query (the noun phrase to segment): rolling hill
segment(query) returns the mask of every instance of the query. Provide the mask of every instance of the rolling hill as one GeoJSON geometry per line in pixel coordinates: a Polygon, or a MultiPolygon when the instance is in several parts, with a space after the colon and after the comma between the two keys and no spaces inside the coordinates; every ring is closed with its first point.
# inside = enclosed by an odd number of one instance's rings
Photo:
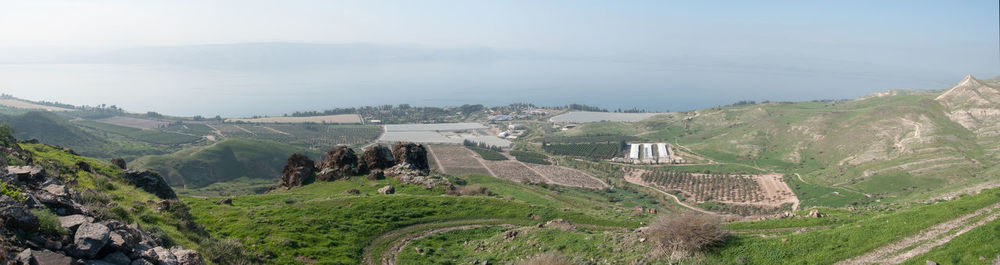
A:
{"type": "Polygon", "coordinates": [[[188,148],[170,154],[141,157],[130,163],[130,168],[147,168],[160,172],[171,186],[190,188],[200,187],[214,183],[227,181],[243,177],[252,178],[275,178],[281,174],[281,169],[289,155],[296,153],[303,153],[315,158],[319,158],[318,153],[310,150],[272,141],[235,138],[231,138],[206,146],[188,148]]]}
{"type": "MultiPolygon", "coordinates": [[[[667,140],[718,162],[738,164],[791,174],[798,172],[807,183],[843,188],[880,200],[923,199],[977,185],[995,185],[1000,141],[998,135],[1000,84],[994,80],[979,80],[969,76],[943,93],[936,91],[887,91],[848,101],[779,102],[744,106],[718,107],[691,112],[660,115],[640,122],[638,136],[654,140],[667,140]]],[[[809,199],[820,200],[819,196],[831,196],[825,194],[800,194],[807,206],[809,199]]]]}

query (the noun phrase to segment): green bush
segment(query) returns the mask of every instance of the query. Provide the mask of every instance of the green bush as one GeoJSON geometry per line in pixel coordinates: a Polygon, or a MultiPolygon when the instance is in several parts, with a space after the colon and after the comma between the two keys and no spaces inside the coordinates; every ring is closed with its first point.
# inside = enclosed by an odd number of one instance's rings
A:
{"type": "Polygon", "coordinates": [[[0,181],[0,194],[5,195],[19,201],[22,201],[26,199],[26,196],[20,192],[21,191],[12,185],[5,183],[7,182],[0,181]]]}
{"type": "Polygon", "coordinates": [[[493,161],[497,161],[508,160],[508,158],[498,152],[491,150],[481,148],[477,147],[473,147],[467,146],[467,148],[476,152],[479,156],[485,160],[493,161]]]}
{"type": "Polygon", "coordinates": [[[68,231],[62,227],[60,222],[58,218],[55,214],[51,212],[46,209],[31,209],[30,212],[38,218],[39,222],[39,232],[50,235],[64,235],[68,234],[68,231]]]}
{"type": "Polygon", "coordinates": [[[229,264],[240,265],[259,264],[256,257],[250,254],[238,240],[232,239],[217,240],[212,240],[202,244],[201,252],[205,258],[216,264],[229,264]]]}
{"type": "Polygon", "coordinates": [[[127,223],[132,222],[132,218],[130,213],[124,207],[120,206],[115,206],[108,210],[109,215],[114,218],[117,219],[124,221],[127,223]]]}

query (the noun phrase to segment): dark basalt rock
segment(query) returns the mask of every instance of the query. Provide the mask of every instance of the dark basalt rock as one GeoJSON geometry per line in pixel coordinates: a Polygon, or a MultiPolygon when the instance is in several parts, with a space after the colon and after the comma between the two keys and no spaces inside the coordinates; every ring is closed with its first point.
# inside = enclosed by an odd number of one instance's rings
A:
{"type": "Polygon", "coordinates": [[[122,158],[115,158],[111,160],[111,162],[112,164],[121,169],[127,169],[127,165],[125,160],[122,158]]]}
{"type": "Polygon", "coordinates": [[[288,188],[306,185],[314,182],[316,169],[315,166],[315,162],[304,155],[296,153],[289,157],[286,164],[283,169],[281,187],[288,188]]]}
{"type": "Polygon", "coordinates": [[[396,164],[396,162],[392,152],[388,147],[381,145],[375,145],[366,149],[362,152],[361,159],[362,166],[360,168],[362,172],[358,173],[367,173],[367,170],[382,169],[390,168],[396,164]]]}
{"type": "Polygon", "coordinates": [[[76,165],[80,170],[93,173],[94,171],[93,167],[88,163],[84,161],[80,161],[76,163],[76,165]]]}
{"type": "Polygon", "coordinates": [[[399,142],[394,145],[392,152],[395,161],[400,164],[406,163],[409,169],[429,172],[429,167],[427,157],[427,150],[423,145],[410,142],[399,142]]]}
{"type": "Polygon", "coordinates": [[[335,180],[357,174],[359,171],[359,159],[352,149],[342,145],[339,145],[329,150],[325,159],[319,167],[321,171],[317,176],[317,180],[322,181],[328,181],[335,180]]]}
{"type": "Polygon", "coordinates": [[[147,170],[143,171],[127,171],[119,176],[133,185],[153,194],[162,199],[177,199],[177,195],[162,177],[157,173],[147,170]]]}

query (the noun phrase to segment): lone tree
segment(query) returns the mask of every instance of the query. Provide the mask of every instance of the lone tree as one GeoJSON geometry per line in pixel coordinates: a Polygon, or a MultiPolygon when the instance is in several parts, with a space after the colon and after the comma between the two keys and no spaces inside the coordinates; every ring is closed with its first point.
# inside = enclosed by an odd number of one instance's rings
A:
{"type": "Polygon", "coordinates": [[[654,245],[654,248],[663,254],[677,253],[682,254],[705,250],[710,247],[720,244],[729,238],[729,233],[722,225],[721,221],[717,217],[693,213],[685,213],[678,215],[667,215],[659,217],[655,222],[651,224],[648,231],[650,240],[654,245]]]}

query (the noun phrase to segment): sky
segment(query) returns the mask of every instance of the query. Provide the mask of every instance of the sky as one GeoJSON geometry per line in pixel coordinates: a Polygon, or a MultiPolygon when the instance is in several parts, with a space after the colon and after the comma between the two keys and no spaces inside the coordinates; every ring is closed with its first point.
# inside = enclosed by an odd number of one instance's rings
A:
{"type": "MultiPolygon", "coordinates": [[[[707,107],[731,102],[721,101],[751,97],[795,100],[832,97],[855,97],[881,90],[897,88],[943,89],[969,73],[984,78],[1000,75],[1000,43],[997,1],[376,1],[184,1],[3,1],[0,11],[0,76],[17,80],[0,82],[0,88],[19,96],[81,104],[98,104],[108,98],[60,97],[64,92],[107,89],[95,84],[134,82],[144,84],[136,80],[95,80],[102,77],[88,73],[113,62],[87,62],[102,66],[53,70],[22,64],[32,58],[47,57],[46,64],[81,63],[67,59],[80,54],[148,47],[266,43],[349,44],[389,45],[439,50],[474,49],[494,51],[488,54],[468,53],[462,59],[494,63],[496,53],[513,65],[499,74],[495,67],[477,71],[461,65],[440,68],[455,73],[430,71],[422,65],[410,66],[424,75],[399,81],[394,73],[409,69],[398,65],[360,75],[371,78],[398,80],[372,90],[400,91],[403,82],[416,81],[410,90],[445,91],[448,80],[471,80],[470,76],[491,76],[483,82],[502,83],[527,91],[548,90],[563,94],[575,84],[606,84],[603,89],[635,92],[658,91],[656,95],[683,94],[675,102],[635,104],[631,105],[657,110],[707,107]],[[553,72],[532,60],[561,61],[560,67],[585,68],[575,72],[553,72]],[[88,81],[55,83],[17,78],[25,75],[38,79],[69,79],[86,74],[88,81]],[[715,99],[689,91],[713,85],[713,92],[735,96],[715,99]],[[830,84],[810,88],[799,85],[804,76],[830,84]],[[614,78],[625,86],[616,88],[614,78]],[[720,86],[740,86],[727,90],[720,86]]],[[[186,65],[176,74],[155,77],[158,90],[169,90],[173,79],[181,91],[202,80],[210,87],[242,85],[226,81],[247,72],[237,69],[218,76],[186,65]]],[[[167,103],[184,104],[181,96],[162,102],[133,99],[124,95],[115,99],[139,108],[173,109],[167,103]]],[[[430,105],[462,102],[496,104],[536,100],[509,96],[491,101],[470,97],[446,101],[424,100],[430,105]]],[[[323,78],[318,85],[334,93],[343,93],[360,82],[323,78]]],[[[296,106],[320,108],[377,103],[375,98],[359,98],[334,104],[316,102],[296,106]]],[[[231,103],[205,112],[249,114],[254,106],[231,103]]],[[[638,97],[604,105],[624,107],[650,99],[638,97]]],[[[567,99],[600,105],[603,99],[598,92],[594,98],[571,97],[567,99]]],[[[263,84],[281,84],[284,73],[262,73],[273,78],[263,84]]],[[[298,110],[286,105],[263,112],[271,113],[298,110]]],[[[542,94],[537,98],[558,105],[556,96],[542,94]]],[[[594,85],[580,89],[596,92],[603,87],[594,85]]],[[[389,98],[386,103],[409,103],[389,98]]]]}

